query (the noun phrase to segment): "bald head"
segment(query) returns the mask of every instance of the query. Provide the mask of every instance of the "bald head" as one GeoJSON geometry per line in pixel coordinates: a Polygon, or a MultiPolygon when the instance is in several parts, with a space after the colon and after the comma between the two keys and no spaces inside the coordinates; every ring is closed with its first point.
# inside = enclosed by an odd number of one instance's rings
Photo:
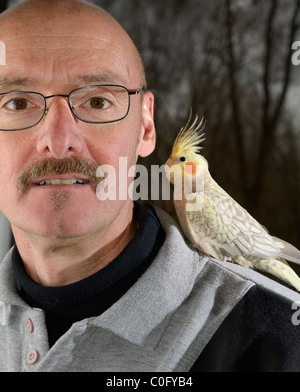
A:
{"type": "Polygon", "coordinates": [[[31,35],[39,36],[43,36],[45,44],[54,39],[59,40],[59,36],[67,36],[75,42],[77,36],[85,37],[87,48],[89,48],[89,42],[97,40],[108,41],[111,37],[115,46],[119,46],[121,60],[128,56],[128,63],[123,65],[128,68],[129,73],[138,75],[138,87],[146,86],[146,79],[144,67],[139,51],[127,31],[109,14],[101,8],[91,3],[81,0],[27,0],[8,9],[0,15],[0,38],[6,45],[6,49],[10,51],[10,42],[13,37],[13,46],[18,37],[21,39],[31,35]],[[48,41],[45,37],[48,36],[48,41]]]}

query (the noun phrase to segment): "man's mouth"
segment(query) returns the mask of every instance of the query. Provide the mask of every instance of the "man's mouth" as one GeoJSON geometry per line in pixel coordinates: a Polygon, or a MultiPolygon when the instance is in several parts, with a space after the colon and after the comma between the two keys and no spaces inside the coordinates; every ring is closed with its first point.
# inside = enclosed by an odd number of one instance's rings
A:
{"type": "Polygon", "coordinates": [[[91,181],[87,180],[84,180],[78,179],[69,178],[71,179],[60,179],[62,180],[56,179],[49,179],[40,181],[34,184],[38,186],[53,185],[59,186],[60,185],[72,185],[77,184],[82,185],[87,184],[91,181]]]}
{"type": "Polygon", "coordinates": [[[71,156],[73,157],[63,159],[47,158],[41,161],[34,162],[19,173],[17,180],[17,188],[20,195],[25,194],[31,187],[68,186],[81,187],[85,188],[89,185],[96,193],[96,186],[103,180],[96,175],[98,166],[96,162],[92,162],[76,156],[71,156]]]}

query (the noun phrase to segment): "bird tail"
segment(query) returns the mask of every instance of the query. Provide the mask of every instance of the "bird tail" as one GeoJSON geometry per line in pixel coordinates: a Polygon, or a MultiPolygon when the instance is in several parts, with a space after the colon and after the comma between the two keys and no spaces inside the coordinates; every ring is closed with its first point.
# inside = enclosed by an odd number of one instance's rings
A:
{"type": "Polygon", "coordinates": [[[254,268],[268,273],[287,283],[293,287],[300,293],[300,278],[293,270],[284,259],[260,259],[255,261],[254,268]]]}
{"type": "Polygon", "coordinates": [[[273,238],[276,244],[281,250],[281,257],[288,260],[289,261],[300,265],[300,251],[295,247],[289,243],[281,239],[279,239],[273,236],[272,238],[273,238]]]}

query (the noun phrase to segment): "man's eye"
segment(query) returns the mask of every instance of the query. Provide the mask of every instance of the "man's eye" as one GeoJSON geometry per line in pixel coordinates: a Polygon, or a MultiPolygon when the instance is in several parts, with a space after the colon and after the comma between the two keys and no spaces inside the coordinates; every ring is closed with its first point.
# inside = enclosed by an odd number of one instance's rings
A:
{"type": "Polygon", "coordinates": [[[89,99],[84,106],[95,109],[105,109],[109,106],[109,102],[105,99],[100,97],[95,97],[90,99],[89,99]]]}
{"type": "Polygon", "coordinates": [[[28,107],[32,107],[32,105],[27,99],[23,98],[15,98],[11,100],[5,105],[8,109],[13,110],[24,110],[30,108],[28,107]]]}

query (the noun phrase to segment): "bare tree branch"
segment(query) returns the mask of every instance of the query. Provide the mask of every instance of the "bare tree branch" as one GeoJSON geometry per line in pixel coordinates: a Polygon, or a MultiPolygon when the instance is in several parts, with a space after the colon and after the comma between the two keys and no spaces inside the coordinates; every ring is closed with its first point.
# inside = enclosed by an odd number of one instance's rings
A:
{"type": "Polygon", "coordinates": [[[273,0],[271,5],[266,27],[266,51],[264,68],[263,81],[262,79],[263,85],[264,96],[263,115],[263,122],[262,126],[263,132],[263,138],[269,130],[268,126],[269,120],[270,98],[270,69],[272,56],[273,42],[272,36],[273,30],[273,22],[276,15],[276,11],[278,6],[278,0],[273,0]]]}
{"type": "Polygon", "coordinates": [[[300,9],[300,0],[297,0],[295,6],[291,22],[289,36],[289,44],[287,47],[287,53],[285,57],[285,69],[281,94],[279,96],[271,121],[271,128],[274,129],[277,124],[283,109],[285,99],[290,81],[291,73],[292,63],[290,59],[290,49],[292,44],[295,40],[296,33],[298,28],[297,21],[300,9]]]}
{"type": "Polygon", "coordinates": [[[226,0],[225,6],[226,8],[226,27],[228,50],[228,64],[229,72],[230,94],[231,103],[233,118],[233,126],[235,135],[237,152],[239,163],[238,167],[238,171],[239,177],[245,194],[247,191],[247,183],[246,162],[245,158],[246,156],[243,143],[243,125],[241,117],[241,112],[240,108],[239,99],[238,85],[236,80],[237,76],[237,61],[235,55],[234,49],[233,34],[233,17],[231,9],[232,0],[226,0]]]}
{"type": "Polygon", "coordinates": [[[273,113],[271,113],[272,100],[270,94],[271,82],[271,70],[272,54],[274,46],[273,31],[274,22],[278,8],[278,0],[272,0],[266,27],[266,41],[264,72],[262,82],[263,82],[264,98],[262,122],[261,142],[260,142],[254,181],[252,185],[250,194],[251,196],[250,203],[254,206],[258,203],[260,194],[263,184],[266,168],[266,164],[272,147],[274,143],[276,131],[283,108],[290,81],[291,68],[290,51],[291,43],[295,38],[297,27],[296,21],[299,14],[300,6],[300,0],[297,0],[295,8],[292,17],[290,26],[289,41],[288,49],[283,61],[285,65],[281,92],[279,94],[273,113]]]}

